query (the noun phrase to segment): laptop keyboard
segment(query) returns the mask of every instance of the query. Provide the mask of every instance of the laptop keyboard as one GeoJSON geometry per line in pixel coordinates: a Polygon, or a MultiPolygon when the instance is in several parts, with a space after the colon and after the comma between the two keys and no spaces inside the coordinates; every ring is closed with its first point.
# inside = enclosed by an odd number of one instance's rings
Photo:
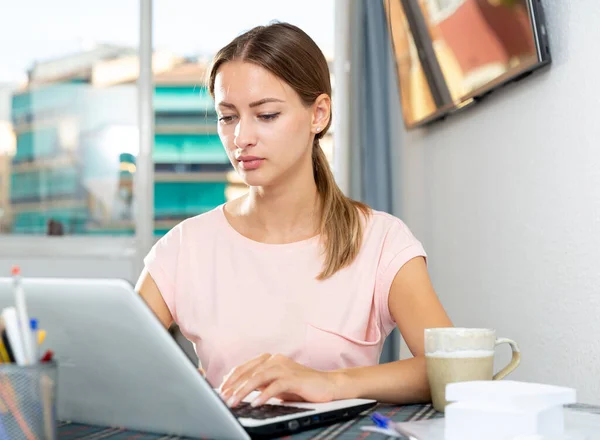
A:
{"type": "Polygon", "coordinates": [[[284,416],[302,412],[308,412],[314,410],[291,406],[264,404],[258,407],[253,407],[247,402],[240,402],[236,407],[231,409],[234,415],[237,417],[256,419],[262,420],[280,416],[284,416]]]}

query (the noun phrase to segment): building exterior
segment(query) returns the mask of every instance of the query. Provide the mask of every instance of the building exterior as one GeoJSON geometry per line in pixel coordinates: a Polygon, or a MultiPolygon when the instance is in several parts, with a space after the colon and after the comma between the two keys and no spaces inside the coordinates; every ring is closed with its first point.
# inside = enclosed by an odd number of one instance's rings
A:
{"type": "MultiPolygon", "coordinates": [[[[135,113],[128,115],[130,111],[135,112],[135,89],[102,91],[94,87],[92,82],[94,66],[104,61],[136,54],[132,49],[109,46],[100,46],[95,49],[34,65],[29,71],[27,84],[13,93],[11,104],[11,117],[16,137],[16,149],[10,172],[11,232],[29,234],[85,234],[90,217],[89,202],[94,196],[85,186],[85,171],[92,168],[86,161],[85,149],[81,142],[85,138],[84,134],[107,121],[117,122],[119,112],[130,119],[129,124],[135,125],[135,113]]],[[[105,165],[99,161],[100,168],[105,165]]]]}
{"type": "Polygon", "coordinates": [[[244,186],[236,181],[233,169],[217,134],[217,118],[213,102],[203,84],[206,67],[205,63],[185,62],[168,71],[155,75],[155,142],[153,155],[155,164],[155,209],[156,229],[158,233],[164,232],[180,220],[212,209],[225,201],[239,190],[244,190],[244,186]]]}
{"type": "Polygon", "coordinates": [[[15,155],[16,141],[10,118],[10,97],[15,85],[6,83],[0,83],[0,234],[8,232],[10,228],[11,219],[10,218],[10,173],[12,157],[15,155]]]}

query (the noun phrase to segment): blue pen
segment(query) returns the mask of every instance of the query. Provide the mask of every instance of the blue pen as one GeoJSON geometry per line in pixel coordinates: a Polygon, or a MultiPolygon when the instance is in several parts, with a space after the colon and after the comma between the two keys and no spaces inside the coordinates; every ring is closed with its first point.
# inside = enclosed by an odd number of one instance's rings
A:
{"type": "Polygon", "coordinates": [[[371,420],[375,423],[377,427],[385,429],[389,428],[390,419],[377,412],[374,412],[371,416],[371,420]]]}
{"type": "Polygon", "coordinates": [[[39,328],[38,327],[38,320],[35,318],[31,318],[30,321],[30,325],[32,341],[33,351],[34,356],[34,360],[33,364],[38,362],[40,357],[39,348],[37,341],[37,336],[39,328]]]}
{"type": "Polygon", "coordinates": [[[375,411],[370,417],[373,422],[375,423],[376,427],[366,426],[361,428],[361,430],[380,433],[389,437],[403,437],[395,428],[393,420],[375,411]]]}

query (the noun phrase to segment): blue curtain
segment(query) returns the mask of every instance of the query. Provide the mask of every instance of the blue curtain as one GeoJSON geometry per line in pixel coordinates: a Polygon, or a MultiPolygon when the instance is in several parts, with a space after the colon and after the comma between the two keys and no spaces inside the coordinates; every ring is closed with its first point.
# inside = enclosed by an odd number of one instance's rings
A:
{"type": "MultiPolygon", "coordinates": [[[[351,165],[350,170],[351,179],[350,192],[351,197],[363,201],[377,210],[393,213],[394,187],[395,183],[392,173],[395,157],[393,150],[396,140],[394,136],[394,125],[399,123],[398,102],[399,98],[393,65],[392,51],[383,1],[360,0],[353,4],[354,10],[352,16],[352,51],[351,56],[352,74],[351,125],[353,129],[350,156],[351,165]]],[[[394,330],[385,343],[380,362],[390,362],[399,358],[400,338],[398,331],[394,330]]]]}

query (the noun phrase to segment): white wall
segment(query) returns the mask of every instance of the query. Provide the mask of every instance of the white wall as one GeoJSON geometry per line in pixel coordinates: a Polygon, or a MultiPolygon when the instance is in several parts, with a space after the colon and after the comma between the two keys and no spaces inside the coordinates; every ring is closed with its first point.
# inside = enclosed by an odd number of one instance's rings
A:
{"type": "MultiPolygon", "coordinates": [[[[398,212],[427,248],[431,274],[438,292],[456,326],[495,326],[500,336],[517,339],[523,353],[523,362],[512,378],[577,387],[579,401],[600,404],[600,173],[600,63],[597,56],[597,43],[600,39],[600,5],[597,0],[544,0],[553,57],[551,68],[490,96],[487,101],[426,130],[403,132],[398,142],[398,212]]],[[[509,349],[503,349],[498,364],[506,361],[509,349]]]]}

